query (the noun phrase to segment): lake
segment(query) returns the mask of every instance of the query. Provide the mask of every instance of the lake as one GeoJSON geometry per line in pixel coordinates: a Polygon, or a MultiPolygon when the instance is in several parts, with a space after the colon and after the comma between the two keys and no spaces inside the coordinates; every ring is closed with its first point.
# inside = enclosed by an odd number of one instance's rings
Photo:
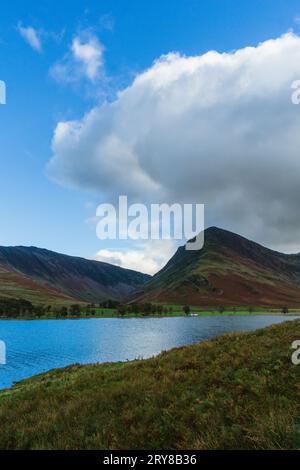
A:
{"type": "Polygon", "coordinates": [[[299,317],[270,316],[215,316],[209,317],[120,318],[86,319],[68,320],[0,321],[0,339],[6,343],[7,355],[7,365],[0,365],[0,388],[9,387],[15,382],[42,372],[76,363],[81,364],[112,361],[124,361],[139,358],[147,358],[169,349],[189,344],[227,333],[232,332],[252,330],[299,317]]]}

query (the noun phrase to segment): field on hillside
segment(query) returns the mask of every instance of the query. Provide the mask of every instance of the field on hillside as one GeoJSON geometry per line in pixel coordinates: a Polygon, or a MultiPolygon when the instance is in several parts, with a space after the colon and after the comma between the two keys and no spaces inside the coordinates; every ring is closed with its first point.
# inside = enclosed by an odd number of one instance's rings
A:
{"type": "MultiPolygon", "coordinates": [[[[231,308],[227,308],[222,311],[214,308],[205,308],[197,306],[190,306],[190,315],[196,314],[199,316],[221,316],[234,315],[238,316],[261,315],[283,315],[282,309],[275,309],[257,307],[250,310],[242,307],[231,308]]],[[[177,317],[185,315],[183,305],[167,305],[169,312],[164,312],[160,315],[156,314],[151,316],[177,317]]],[[[96,308],[95,311],[96,312],[95,317],[120,317],[120,315],[116,309],[110,309],[96,308]]],[[[288,309],[288,313],[285,315],[300,315],[300,308],[294,308],[292,309],[288,309]]],[[[141,313],[133,314],[127,313],[123,317],[130,317],[145,316],[141,313]]],[[[82,317],[86,316],[89,317],[89,313],[82,313],[82,317]]]]}
{"type": "Polygon", "coordinates": [[[200,317],[215,316],[234,316],[277,315],[295,316],[300,315],[300,308],[290,308],[285,313],[282,309],[257,307],[249,309],[250,308],[241,307],[218,309],[211,307],[204,308],[197,306],[189,306],[189,313],[185,313],[185,306],[181,305],[162,305],[162,309],[161,313],[155,312],[146,313],[141,310],[136,312],[127,311],[121,313],[117,308],[107,308],[95,306],[91,307],[82,302],[75,302],[57,300],[57,302],[33,304],[41,307],[39,312],[30,314],[25,312],[15,316],[4,312],[0,315],[0,319],[16,319],[27,320],[37,319],[41,320],[50,319],[102,318],[108,318],[163,317],[175,317],[188,315],[192,316],[196,315],[200,317]],[[72,313],[72,309],[74,305],[80,307],[80,311],[76,313],[72,313]],[[61,314],[64,307],[65,313],[61,314]]]}
{"type": "Polygon", "coordinates": [[[0,393],[0,449],[297,449],[300,445],[300,367],[291,364],[292,341],[300,338],[300,320],[295,320],[247,334],[232,334],[212,340],[163,353],[153,359],[124,363],[84,366],[74,366],[40,375],[22,382],[0,393]]]}
{"type": "MultiPolygon", "coordinates": [[[[243,307],[239,306],[233,307],[208,307],[190,305],[190,313],[195,313],[200,316],[221,315],[273,315],[283,314],[283,308],[274,308],[254,306],[255,307],[243,307]]],[[[171,310],[171,314],[176,315],[180,314],[180,315],[184,314],[184,305],[176,304],[167,304],[166,306],[171,310]]],[[[294,308],[288,308],[287,314],[295,315],[300,314],[300,310],[299,306],[294,308]]]]}

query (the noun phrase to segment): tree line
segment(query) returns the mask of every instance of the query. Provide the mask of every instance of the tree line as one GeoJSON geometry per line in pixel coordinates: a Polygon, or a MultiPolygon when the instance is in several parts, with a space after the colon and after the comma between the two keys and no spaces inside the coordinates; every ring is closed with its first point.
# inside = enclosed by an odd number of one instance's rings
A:
{"type": "MultiPolygon", "coordinates": [[[[14,299],[0,298],[0,318],[45,317],[54,317],[59,318],[87,316],[92,316],[100,313],[104,315],[106,309],[109,309],[118,315],[122,317],[126,315],[140,315],[144,316],[173,314],[173,307],[171,306],[156,304],[150,302],[140,303],[131,303],[127,304],[109,299],[98,303],[63,305],[49,305],[33,304],[29,301],[24,299],[14,299]]],[[[184,314],[188,316],[191,312],[190,305],[184,305],[181,309],[184,314]]],[[[223,306],[218,306],[219,313],[226,313],[227,308],[223,306]]],[[[289,314],[289,308],[285,306],[280,309],[283,314],[289,314]]],[[[250,314],[255,312],[254,307],[247,307],[250,314]]],[[[231,307],[228,311],[233,312],[237,311],[235,307],[231,307]]]]}
{"type": "Polygon", "coordinates": [[[47,308],[47,307],[40,305],[33,305],[30,301],[23,299],[0,299],[0,317],[5,318],[12,318],[34,316],[42,316],[47,308]]]}
{"type": "Polygon", "coordinates": [[[104,314],[106,309],[110,309],[120,316],[124,316],[128,314],[155,315],[171,314],[174,308],[150,303],[139,303],[123,304],[117,301],[111,300],[106,300],[97,304],[93,303],[85,304],[73,304],[68,306],[54,305],[46,305],[36,304],[24,299],[12,299],[2,298],[0,301],[0,318],[20,318],[49,316],[58,318],[73,317],[81,316],[83,314],[89,316],[97,315],[97,313],[104,314]]]}

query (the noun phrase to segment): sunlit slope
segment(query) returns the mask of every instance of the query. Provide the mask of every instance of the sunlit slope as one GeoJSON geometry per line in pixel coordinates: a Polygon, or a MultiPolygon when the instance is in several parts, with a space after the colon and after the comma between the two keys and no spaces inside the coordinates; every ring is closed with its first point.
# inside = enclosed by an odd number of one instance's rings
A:
{"type": "Polygon", "coordinates": [[[33,303],[63,303],[76,302],[70,296],[64,295],[60,292],[56,290],[40,284],[22,274],[8,268],[0,267],[0,298],[25,299],[30,301],[33,303]]]}
{"type": "Polygon", "coordinates": [[[269,249],[236,234],[214,227],[205,230],[205,240],[204,249],[197,251],[188,251],[181,246],[164,268],[145,285],[137,298],[144,301],[148,300],[195,305],[212,306],[224,305],[249,306],[285,306],[300,305],[300,254],[286,255],[269,249]]]}

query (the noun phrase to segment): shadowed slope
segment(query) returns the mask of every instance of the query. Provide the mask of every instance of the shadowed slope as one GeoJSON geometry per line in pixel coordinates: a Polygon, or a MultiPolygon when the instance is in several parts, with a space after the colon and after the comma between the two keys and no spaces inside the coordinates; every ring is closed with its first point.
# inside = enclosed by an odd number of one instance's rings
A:
{"type": "Polygon", "coordinates": [[[45,297],[49,300],[53,297],[97,302],[107,298],[120,299],[131,293],[145,282],[150,276],[108,264],[77,257],[73,257],[34,247],[0,247],[0,295],[10,297],[18,297],[41,300],[45,297]]]}

